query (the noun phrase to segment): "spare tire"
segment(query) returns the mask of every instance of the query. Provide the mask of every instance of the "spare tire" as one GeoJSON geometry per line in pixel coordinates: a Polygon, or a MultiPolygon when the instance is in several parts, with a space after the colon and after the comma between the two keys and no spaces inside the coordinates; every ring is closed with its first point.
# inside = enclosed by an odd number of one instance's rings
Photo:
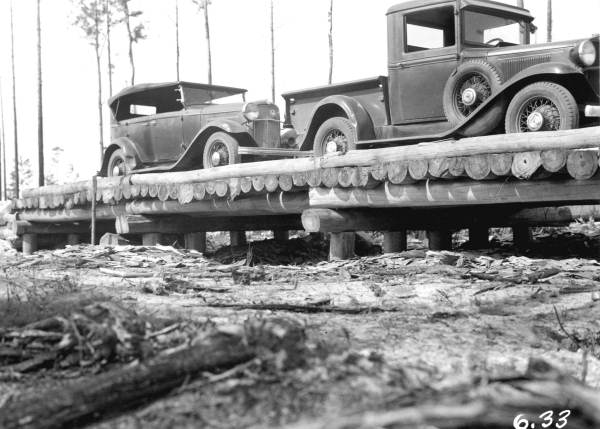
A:
{"type": "MultiPolygon", "coordinates": [[[[499,91],[502,83],[502,77],[498,70],[484,61],[473,60],[460,65],[454,74],[450,76],[444,88],[443,101],[444,112],[449,122],[454,126],[461,124],[484,102],[499,91]]],[[[485,135],[497,127],[503,118],[504,114],[504,99],[501,97],[479,114],[475,120],[459,129],[459,133],[465,136],[485,135]]]]}

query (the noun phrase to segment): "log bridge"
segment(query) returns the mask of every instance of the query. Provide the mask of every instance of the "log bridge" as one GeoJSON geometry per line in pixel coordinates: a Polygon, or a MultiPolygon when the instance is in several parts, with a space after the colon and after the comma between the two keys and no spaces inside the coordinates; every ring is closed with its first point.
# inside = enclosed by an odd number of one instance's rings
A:
{"type": "Polygon", "coordinates": [[[353,256],[354,231],[371,230],[384,231],[384,252],[400,251],[406,249],[406,230],[427,230],[431,249],[448,249],[451,245],[452,230],[468,227],[472,246],[485,246],[491,226],[511,226],[518,245],[527,243],[530,226],[566,224],[580,218],[596,217],[600,212],[600,177],[597,173],[599,164],[600,127],[550,132],[494,135],[379,149],[358,150],[315,157],[257,162],[181,172],[135,174],[25,190],[20,199],[13,200],[12,230],[22,238],[23,253],[31,253],[44,243],[60,240],[72,244],[108,232],[141,236],[144,245],[158,244],[169,234],[184,235],[185,247],[204,251],[207,231],[230,231],[232,244],[243,244],[247,230],[274,230],[276,239],[286,240],[287,231],[303,229],[312,233],[331,233],[330,258],[346,258],[353,256]]]}

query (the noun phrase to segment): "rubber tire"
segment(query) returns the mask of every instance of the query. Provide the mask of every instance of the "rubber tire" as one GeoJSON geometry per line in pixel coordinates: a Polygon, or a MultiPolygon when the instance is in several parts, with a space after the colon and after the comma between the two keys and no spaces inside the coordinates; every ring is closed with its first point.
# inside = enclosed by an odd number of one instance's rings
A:
{"type": "Polygon", "coordinates": [[[209,136],[203,150],[203,168],[212,168],[210,159],[208,154],[211,146],[217,142],[223,143],[226,147],[228,151],[229,155],[228,160],[228,164],[231,165],[240,163],[239,146],[238,141],[232,136],[224,132],[215,132],[209,136]]]}
{"type": "Polygon", "coordinates": [[[346,151],[356,149],[357,135],[355,126],[346,118],[342,117],[334,117],[325,121],[318,129],[315,135],[313,146],[313,152],[315,156],[322,156],[325,152],[323,145],[323,140],[328,133],[334,130],[338,130],[343,133],[347,141],[346,151]]]}
{"type": "MultiPolygon", "coordinates": [[[[476,72],[481,74],[487,79],[490,84],[491,90],[491,96],[499,92],[503,80],[499,71],[488,63],[483,61],[473,60],[464,63],[458,67],[456,72],[450,76],[445,86],[443,94],[443,108],[447,119],[453,127],[463,123],[466,117],[458,111],[454,102],[454,92],[457,86],[463,79],[467,75],[476,72]]],[[[484,135],[494,130],[500,123],[504,115],[504,97],[500,98],[487,107],[484,111],[479,113],[476,120],[460,128],[459,134],[466,137],[484,135]]]]}
{"type": "Polygon", "coordinates": [[[126,159],[123,150],[119,148],[112,152],[110,156],[107,164],[106,177],[121,177],[119,176],[114,176],[112,171],[114,167],[111,167],[115,160],[121,158],[125,166],[125,175],[130,173],[131,169],[127,165],[126,159]]]}
{"type": "Polygon", "coordinates": [[[579,122],[579,112],[577,103],[570,91],[563,86],[549,81],[541,81],[529,85],[520,90],[512,99],[507,110],[505,120],[505,133],[518,133],[520,130],[517,125],[517,116],[522,106],[531,98],[537,96],[542,96],[551,100],[559,109],[561,124],[560,129],[563,130],[578,128],[579,122]]]}

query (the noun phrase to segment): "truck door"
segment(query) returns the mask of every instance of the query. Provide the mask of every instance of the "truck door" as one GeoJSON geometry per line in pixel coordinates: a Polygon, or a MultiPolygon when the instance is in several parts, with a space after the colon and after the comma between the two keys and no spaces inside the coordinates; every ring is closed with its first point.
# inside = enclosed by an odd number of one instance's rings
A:
{"type": "Polygon", "coordinates": [[[432,7],[403,14],[397,13],[388,17],[390,26],[389,41],[389,94],[392,124],[400,124],[445,120],[442,103],[444,86],[450,75],[457,66],[458,56],[455,8],[453,3],[436,7],[432,7]]]}
{"type": "Polygon", "coordinates": [[[182,142],[182,111],[175,111],[158,114],[147,123],[150,130],[151,139],[155,160],[159,162],[172,161],[176,160],[183,151],[182,142]]]}

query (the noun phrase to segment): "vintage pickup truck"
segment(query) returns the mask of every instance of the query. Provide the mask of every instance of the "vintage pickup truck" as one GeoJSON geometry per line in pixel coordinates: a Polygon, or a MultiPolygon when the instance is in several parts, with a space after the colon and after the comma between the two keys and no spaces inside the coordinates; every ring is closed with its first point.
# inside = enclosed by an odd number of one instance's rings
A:
{"type": "Polygon", "coordinates": [[[388,33],[388,76],[291,92],[283,94],[286,104],[284,127],[293,128],[298,134],[296,143],[301,150],[314,150],[315,155],[352,149],[406,144],[463,136],[521,132],[548,131],[598,125],[600,116],[599,36],[587,39],[530,45],[530,34],[534,31],[533,18],[526,9],[488,0],[413,0],[391,7],[387,13],[388,33]]]}

